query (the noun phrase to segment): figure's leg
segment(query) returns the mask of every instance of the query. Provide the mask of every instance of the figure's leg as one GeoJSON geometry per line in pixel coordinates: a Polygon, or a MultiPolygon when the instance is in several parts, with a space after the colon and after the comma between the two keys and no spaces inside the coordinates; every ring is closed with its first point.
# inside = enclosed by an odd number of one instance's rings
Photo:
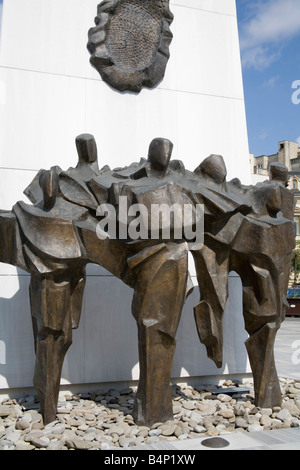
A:
{"type": "Polygon", "coordinates": [[[139,354],[140,368],[139,386],[134,408],[134,418],[137,424],[144,425],[151,425],[157,422],[162,422],[173,419],[172,402],[172,390],[170,384],[171,373],[176,343],[175,339],[171,336],[161,331],[154,326],[140,324],[138,328],[139,354]]]}
{"type": "Polygon", "coordinates": [[[253,333],[250,333],[250,336],[246,343],[247,350],[253,374],[255,397],[255,405],[263,408],[271,408],[275,406],[280,406],[282,399],[279,382],[276,369],[274,357],[274,345],[277,332],[279,328],[276,323],[267,323],[257,331],[253,333]]]}
{"type": "Polygon", "coordinates": [[[162,245],[162,249],[157,253],[144,257],[144,252],[133,258],[136,264],[134,268],[138,279],[133,298],[132,311],[138,326],[140,373],[139,385],[134,410],[134,416],[137,423],[141,424],[150,425],[156,422],[163,422],[169,419],[173,419],[171,387],[170,382],[176,342],[175,338],[185,299],[188,273],[187,256],[187,247],[186,243],[180,244],[170,243],[166,245],[162,245]]]}
{"type": "Polygon", "coordinates": [[[55,420],[56,418],[58,397],[60,384],[61,372],[65,355],[72,342],[72,332],[69,326],[64,328],[65,332],[58,332],[47,329],[41,329],[37,336],[35,341],[36,347],[36,360],[34,374],[34,385],[37,390],[40,403],[41,412],[43,416],[43,420],[45,425],[55,420]]]}
{"type": "Polygon", "coordinates": [[[246,342],[246,346],[253,375],[255,395],[255,404],[260,407],[265,408],[270,408],[281,405],[282,400],[279,382],[276,369],[274,355],[274,346],[276,335],[281,323],[281,316],[280,311],[284,306],[279,299],[278,292],[275,292],[273,281],[269,271],[252,265],[251,266],[253,276],[252,286],[243,285],[243,306],[246,330],[249,334],[249,338],[246,342]]]}
{"type": "MultiPolygon", "coordinates": [[[[77,285],[79,284],[79,291],[82,292],[82,278],[78,279],[78,283],[73,281],[67,281],[48,279],[35,274],[32,277],[30,287],[30,297],[35,345],[36,361],[34,375],[34,385],[38,392],[44,423],[44,425],[56,419],[56,413],[62,367],[65,356],[72,342],[72,313],[71,309],[72,301],[72,296],[75,292],[78,299],[77,285]]],[[[80,298],[79,300],[79,308],[81,308],[80,298]]]]}
{"type": "Polygon", "coordinates": [[[201,296],[200,303],[194,307],[194,315],[197,329],[200,341],[206,346],[208,357],[214,361],[217,367],[222,367],[223,349],[223,316],[228,296],[228,286],[229,264],[228,250],[224,247],[218,250],[217,244],[215,247],[203,246],[202,250],[192,252],[194,258],[197,278],[201,296]]]}

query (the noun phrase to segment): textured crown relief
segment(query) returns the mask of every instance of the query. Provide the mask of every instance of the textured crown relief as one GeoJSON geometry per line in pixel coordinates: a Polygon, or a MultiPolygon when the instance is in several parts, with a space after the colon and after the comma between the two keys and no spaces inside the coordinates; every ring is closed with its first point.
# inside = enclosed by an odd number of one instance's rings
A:
{"type": "Polygon", "coordinates": [[[174,17],[169,8],[169,0],[104,0],[98,7],[98,12],[95,21],[96,26],[89,31],[88,49],[91,54],[91,64],[98,70],[102,79],[115,89],[122,91],[140,92],[143,87],[153,88],[163,79],[170,54],[169,47],[173,37],[170,28],[174,17]]]}

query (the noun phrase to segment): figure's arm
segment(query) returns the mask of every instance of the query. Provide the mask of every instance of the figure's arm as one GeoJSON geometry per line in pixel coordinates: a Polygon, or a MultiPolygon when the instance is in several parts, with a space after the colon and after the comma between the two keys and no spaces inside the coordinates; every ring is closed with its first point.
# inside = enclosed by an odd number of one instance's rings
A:
{"type": "Polygon", "coordinates": [[[15,214],[9,211],[0,211],[0,262],[10,264],[20,268],[26,270],[26,266],[23,255],[22,245],[21,238],[17,221],[15,214]]]}

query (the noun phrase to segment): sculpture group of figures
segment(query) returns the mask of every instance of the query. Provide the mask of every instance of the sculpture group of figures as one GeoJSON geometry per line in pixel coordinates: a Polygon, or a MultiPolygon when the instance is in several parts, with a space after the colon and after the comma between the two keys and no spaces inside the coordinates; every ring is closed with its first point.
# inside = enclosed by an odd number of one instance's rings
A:
{"type": "Polygon", "coordinates": [[[294,196],[287,188],[287,168],[275,162],[270,168],[270,179],[255,186],[243,186],[238,179],[227,182],[225,162],[221,156],[210,155],[193,171],[188,171],[181,161],[171,159],[173,145],[168,139],[158,138],[151,141],[148,157],[125,168],[111,169],[106,166],[99,170],[96,144],[92,135],[84,134],[77,137],[76,142],[79,157],[77,166],[64,171],[57,166],[39,172],[25,192],[31,203],[18,202],[11,210],[0,212],[0,260],[23,269],[31,274],[30,299],[36,358],[34,384],[38,392],[44,423],[55,420],[62,365],[67,351],[72,341],[72,329],[78,328],[86,278],[85,271],[87,263],[95,263],[105,268],[133,289],[132,313],[137,323],[140,372],[139,384],[134,407],[134,418],[138,424],[148,424],[173,418],[170,381],[177,331],[184,303],[192,289],[188,269],[188,251],[194,256],[201,301],[194,308],[195,324],[201,341],[206,347],[208,356],[221,368],[223,343],[222,321],[228,294],[228,278],[231,271],[238,272],[242,282],[245,328],[249,335],[246,345],[253,374],[256,406],[270,407],[281,404],[281,395],[274,359],[274,343],[277,330],[284,319],[287,306],[286,298],[291,256],[295,243],[295,226],[293,220],[294,196]],[[188,224],[196,230],[197,206],[203,207],[202,244],[186,238],[183,230],[181,239],[172,219],[168,238],[160,225],[155,237],[151,236],[151,220],[144,224],[149,235],[137,239],[116,229],[115,237],[105,230],[103,222],[108,215],[98,207],[114,208],[117,222],[125,219],[119,204],[122,196],[129,205],[141,204],[150,212],[152,205],[160,204],[192,207],[189,220],[182,219],[182,224],[188,224]]]}

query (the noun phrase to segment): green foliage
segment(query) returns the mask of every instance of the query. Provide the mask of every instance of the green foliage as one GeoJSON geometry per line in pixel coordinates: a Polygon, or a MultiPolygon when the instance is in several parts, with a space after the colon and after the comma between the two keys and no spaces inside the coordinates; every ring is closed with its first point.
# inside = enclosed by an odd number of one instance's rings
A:
{"type": "Polygon", "coordinates": [[[292,254],[291,267],[291,274],[290,279],[293,283],[294,288],[300,281],[300,241],[296,241],[296,246],[292,254]]]}

